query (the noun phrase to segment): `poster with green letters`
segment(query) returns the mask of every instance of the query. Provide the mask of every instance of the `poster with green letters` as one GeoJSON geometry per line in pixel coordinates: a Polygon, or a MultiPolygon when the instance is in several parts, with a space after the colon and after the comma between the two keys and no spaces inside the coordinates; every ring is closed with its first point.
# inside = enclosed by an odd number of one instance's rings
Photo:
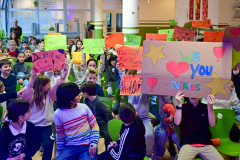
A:
{"type": "Polygon", "coordinates": [[[143,37],[140,36],[128,34],[124,35],[126,36],[126,42],[124,42],[124,45],[137,45],[138,46],[137,49],[138,49],[141,43],[141,38],[143,37]]]}
{"type": "Polygon", "coordinates": [[[65,35],[44,35],[44,43],[45,51],[54,50],[62,49],[67,50],[67,36],[65,35]]]}

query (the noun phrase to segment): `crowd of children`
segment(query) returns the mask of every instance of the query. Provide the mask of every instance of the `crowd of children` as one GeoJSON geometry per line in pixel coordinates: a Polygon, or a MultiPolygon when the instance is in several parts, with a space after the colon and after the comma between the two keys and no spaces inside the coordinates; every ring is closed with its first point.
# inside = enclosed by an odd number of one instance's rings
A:
{"type": "MultiPolygon", "coordinates": [[[[21,42],[16,37],[16,33],[12,32],[11,37],[5,47],[0,39],[0,104],[3,110],[0,124],[4,123],[0,133],[0,159],[15,160],[30,160],[38,150],[42,147],[43,152],[42,159],[47,160],[53,159],[60,160],[73,160],[77,159],[88,160],[94,159],[105,160],[143,160],[145,156],[151,159],[157,159],[163,156],[165,152],[165,143],[169,138],[169,151],[171,156],[175,157],[177,152],[175,151],[174,144],[175,143],[179,152],[178,160],[193,159],[197,154],[204,159],[214,159],[219,160],[223,158],[212,145],[210,128],[216,124],[216,118],[212,109],[219,108],[224,108],[228,109],[233,108],[240,113],[238,109],[240,94],[240,85],[239,68],[233,69],[233,80],[231,88],[231,99],[227,101],[219,100],[215,100],[214,95],[208,95],[208,99],[189,98],[188,102],[182,105],[183,92],[179,91],[175,97],[169,96],[158,96],[143,94],[135,96],[122,96],[120,102],[116,102],[111,110],[101,97],[104,97],[104,90],[108,92],[108,97],[112,98],[113,90],[112,84],[118,81],[118,88],[122,76],[137,75],[137,70],[124,69],[118,68],[117,52],[112,47],[109,51],[104,47],[105,53],[101,55],[96,59],[90,56],[87,61],[88,56],[84,53],[81,54],[81,63],[74,62],[73,56],[73,52],[83,52],[84,45],[82,40],[78,37],[69,41],[68,48],[65,52],[65,68],[61,70],[39,73],[32,69],[32,52],[44,52],[44,42],[43,40],[38,43],[35,37],[29,36],[29,42],[21,42]],[[108,128],[108,122],[116,117],[123,122],[117,142],[112,141],[108,128]],[[99,155],[97,153],[97,147],[100,135],[104,138],[106,151],[99,155]],[[180,126],[181,133],[180,137],[174,132],[173,125],[180,126]],[[55,136],[56,136],[56,154],[52,155],[55,136]],[[22,91],[16,91],[16,85],[23,85],[22,91]],[[104,71],[106,74],[106,82],[102,81],[104,71]],[[175,111],[169,113],[170,108],[175,111]],[[22,99],[15,99],[18,97],[22,99]],[[150,107],[149,100],[151,101],[150,107]]],[[[235,123],[229,136],[232,141],[239,142],[240,133],[235,123]]]]}

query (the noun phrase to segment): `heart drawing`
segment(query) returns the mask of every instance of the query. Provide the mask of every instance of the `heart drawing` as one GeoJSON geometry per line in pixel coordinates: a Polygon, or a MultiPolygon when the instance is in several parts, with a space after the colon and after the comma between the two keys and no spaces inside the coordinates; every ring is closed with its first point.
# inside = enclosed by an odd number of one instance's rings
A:
{"type": "Polygon", "coordinates": [[[217,58],[221,58],[223,55],[224,57],[224,55],[226,51],[227,50],[223,47],[214,47],[213,51],[215,55],[217,58]]]}
{"type": "Polygon", "coordinates": [[[238,29],[231,29],[230,32],[236,36],[239,34],[240,34],[240,28],[236,28],[238,29]]]}
{"type": "Polygon", "coordinates": [[[177,77],[187,71],[188,71],[189,67],[190,67],[188,63],[184,62],[182,62],[178,63],[174,61],[169,61],[171,62],[168,62],[166,66],[167,70],[171,73],[176,77],[177,77]]]}
{"type": "Polygon", "coordinates": [[[147,77],[147,82],[150,87],[153,88],[156,86],[157,82],[157,78],[153,78],[149,77],[148,79],[147,77]]]}

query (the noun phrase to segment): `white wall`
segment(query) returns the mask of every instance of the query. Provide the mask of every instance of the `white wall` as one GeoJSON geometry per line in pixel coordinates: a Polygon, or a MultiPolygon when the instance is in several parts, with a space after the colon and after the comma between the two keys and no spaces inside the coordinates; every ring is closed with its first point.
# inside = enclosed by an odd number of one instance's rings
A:
{"type": "Polygon", "coordinates": [[[240,23],[240,21],[236,21],[232,19],[236,16],[236,11],[233,9],[236,7],[237,1],[240,2],[240,0],[218,0],[220,1],[219,8],[219,23],[228,23],[230,25],[239,25],[240,23]]]}
{"type": "Polygon", "coordinates": [[[114,10],[121,10],[122,8],[122,4],[121,0],[103,0],[103,9],[114,10]]]}

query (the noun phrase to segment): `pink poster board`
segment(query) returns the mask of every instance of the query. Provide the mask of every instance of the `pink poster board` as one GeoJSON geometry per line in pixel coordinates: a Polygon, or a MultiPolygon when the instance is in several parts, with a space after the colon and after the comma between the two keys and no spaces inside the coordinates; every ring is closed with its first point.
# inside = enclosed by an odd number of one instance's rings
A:
{"type": "Polygon", "coordinates": [[[65,66],[65,57],[64,50],[62,49],[58,50],[55,50],[43,52],[40,52],[32,53],[32,58],[33,66],[34,70],[38,73],[42,72],[51,71],[60,70],[64,68],[65,66]]]}
{"type": "Polygon", "coordinates": [[[176,26],[175,27],[173,35],[173,38],[177,39],[181,41],[183,40],[186,41],[193,41],[196,34],[197,33],[193,30],[186,29],[182,27],[176,26]]]}
{"type": "Polygon", "coordinates": [[[120,87],[120,95],[140,95],[141,93],[141,75],[136,75],[132,76],[123,76],[121,80],[120,87]]]}
{"type": "Polygon", "coordinates": [[[161,41],[143,41],[143,55],[141,77],[142,75],[142,85],[141,92],[144,93],[154,95],[168,95],[175,96],[178,90],[184,91],[185,97],[206,98],[208,94],[213,94],[218,99],[230,99],[230,88],[229,88],[231,76],[232,50],[232,43],[227,43],[215,42],[217,43],[203,42],[199,43],[193,42],[183,42],[161,41]]]}
{"type": "Polygon", "coordinates": [[[231,38],[229,37],[234,38],[240,38],[240,27],[226,27],[224,33],[224,37],[228,37],[231,38]]]}
{"type": "Polygon", "coordinates": [[[161,41],[167,41],[167,34],[157,34],[147,33],[146,36],[146,40],[161,41]]]}

